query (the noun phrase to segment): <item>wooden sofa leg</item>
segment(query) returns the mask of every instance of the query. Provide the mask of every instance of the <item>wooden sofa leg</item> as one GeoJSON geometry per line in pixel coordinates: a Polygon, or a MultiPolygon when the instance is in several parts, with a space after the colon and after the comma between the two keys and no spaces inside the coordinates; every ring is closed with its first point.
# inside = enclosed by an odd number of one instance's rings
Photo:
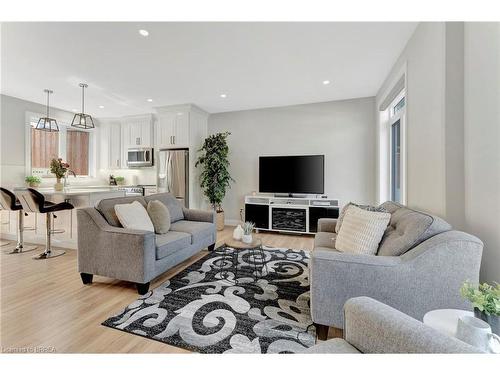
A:
{"type": "Polygon", "coordinates": [[[84,273],[80,273],[83,284],[88,285],[86,284],[91,284],[93,279],[93,274],[84,273]]]}
{"type": "Polygon", "coordinates": [[[208,247],[208,251],[212,252],[213,250],[214,252],[215,247],[215,243],[209,246],[208,247]]]}
{"type": "Polygon", "coordinates": [[[315,323],[314,324],[314,325],[316,329],[317,338],[320,340],[327,340],[328,336],[329,327],[327,326],[315,323]]]}
{"type": "Polygon", "coordinates": [[[138,294],[142,295],[146,294],[149,290],[150,283],[149,282],[147,283],[136,283],[136,287],[137,287],[138,294]]]}

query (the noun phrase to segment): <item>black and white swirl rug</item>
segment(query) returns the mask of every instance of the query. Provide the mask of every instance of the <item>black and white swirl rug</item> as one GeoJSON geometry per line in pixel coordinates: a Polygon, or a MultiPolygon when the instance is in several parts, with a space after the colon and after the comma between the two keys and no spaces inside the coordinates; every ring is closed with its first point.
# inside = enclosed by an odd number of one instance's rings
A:
{"type": "MultiPolygon", "coordinates": [[[[201,353],[289,353],[300,352],[315,344],[315,330],[311,320],[309,302],[308,253],[300,250],[285,249],[264,247],[263,253],[268,266],[266,271],[260,256],[253,256],[253,252],[238,250],[238,284],[234,284],[232,257],[223,257],[223,248],[218,249],[190,266],[163,284],[132,303],[119,313],[105,321],[103,325],[201,353]],[[229,281],[221,278],[221,267],[228,272],[229,281]],[[260,278],[256,283],[253,277],[256,272],[260,278]]],[[[235,250],[228,248],[228,253],[235,250]]]]}

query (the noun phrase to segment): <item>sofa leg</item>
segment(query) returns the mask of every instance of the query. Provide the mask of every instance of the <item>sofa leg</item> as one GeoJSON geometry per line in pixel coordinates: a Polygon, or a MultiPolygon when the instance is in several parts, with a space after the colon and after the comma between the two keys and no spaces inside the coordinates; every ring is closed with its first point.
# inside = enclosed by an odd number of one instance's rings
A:
{"type": "Polygon", "coordinates": [[[84,273],[80,273],[83,284],[91,284],[93,279],[93,274],[84,273]]]}
{"type": "Polygon", "coordinates": [[[316,329],[317,338],[320,340],[327,340],[328,337],[329,327],[327,326],[315,323],[314,324],[314,325],[316,329]]]}
{"type": "Polygon", "coordinates": [[[213,250],[214,252],[215,247],[215,243],[209,246],[208,247],[208,251],[212,252],[213,250]]]}
{"type": "Polygon", "coordinates": [[[147,283],[136,283],[136,287],[137,287],[138,294],[142,295],[146,294],[149,290],[150,283],[149,282],[147,283]]]}

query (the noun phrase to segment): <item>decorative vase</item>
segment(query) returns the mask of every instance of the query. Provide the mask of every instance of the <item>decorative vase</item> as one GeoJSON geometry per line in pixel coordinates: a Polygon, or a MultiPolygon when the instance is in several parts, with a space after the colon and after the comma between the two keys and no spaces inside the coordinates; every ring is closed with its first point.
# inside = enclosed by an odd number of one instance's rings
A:
{"type": "Polygon", "coordinates": [[[233,234],[233,239],[240,241],[242,238],[242,237],[244,234],[243,227],[242,229],[241,225],[239,225],[234,229],[233,234]]]}
{"type": "Polygon", "coordinates": [[[58,191],[62,191],[64,187],[65,186],[61,183],[61,179],[59,178],[57,178],[57,182],[54,185],[54,190],[58,191]]]}
{"type": "Polygon", "coordinates": [[[246,243],[247,244],[253,243],[252,242],[252,234],[247,234],[249,235],[243,234],[242,237],[242,242],[246,243]]]}
{"type": "Polygon", "coordinates": [[[490,325],[492,332],[498,335],[500,335],[500,317],[497,315],[488,315],[485,313],[476,308],[474,308],[474,313],[475,317],[480,319],[484,321],[490,325]]]}
{"type": "Polygon", "coordinates": [[[222,231],[224,228],[224,223],[225,219],[224,215],[224,211],[217,211],[216,216],[216,228],[218,231],[222,231]]]}

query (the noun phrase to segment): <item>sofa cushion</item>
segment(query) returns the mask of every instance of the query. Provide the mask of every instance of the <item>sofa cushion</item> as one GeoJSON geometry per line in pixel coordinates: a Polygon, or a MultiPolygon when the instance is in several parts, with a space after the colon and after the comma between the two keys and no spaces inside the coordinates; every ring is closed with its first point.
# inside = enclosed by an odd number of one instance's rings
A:
{"type": "Polygon", "coordinates": [[[170,231],[164,234],[160,234],[156,235],[156,259],[161,259],[171,254],[181,250],[190,246],[191,244],[191,238],[190,234],[181,232],[170,231]]]}
{"type": "Polygon", "coordinates": [[[127,229],[142,230],[154,232],[154,227],[152,222],[145,208],[137,201],[129,203],[115,205],[115,212],[122,226],[127,229]]]}
{"type": "Polygon", "coordinates": [[[451,225],[442,219],[438,217],[414,210],[402,205],[390,201],[382,204],[381,206],[391,213],[391,219],[388,227],[385,232],[379,247],[377,255],[386,256],[398,256],[437,234],[447,231],[451,229],[451,225]]]}
{"type": "Polygon", "coordinates": [[[339,234],[343,220],[348,208],[351,206],[355,206],[361,209],[372,212],[388,212],[384,207],[380,206],[363,205],[354,203],[352,202],[348,202],[343,208],[340,213],[336,223],[335,229],[335,233],[339,234]]]}
{"type": "Polygon", "coordinates": [[[391,218],[391,214],[387,212],[371,212],[352,205],[348,208],[344,217],[343,223],[337,236],[335,247],[337,250],[350,253],[370,255],[376,255],[378,247],[391,218]]]}
{"type": "Polygon", "coordinates": [[[212,236],[216,232],[215,223],[181,220],[172,224],[170,229],[171,231],[182,232],[187,233],[191,235],[191,243],[193,244],[201,241],[207,237],[212,236]]]}
{"type": "Polygon", "coordinates": [[[146,205],[150,201],[157,200],[163,203],[167,208],[170,214],[171,223],[184,219],[184,216],[182,206],[178,200],[170,193],[160,193],[151,195],[145,197],[146,205]]]}
{"type": "Polygon", "coordinates": [[[163,234],[168,232],[170,228],[171,222],[170,215],[168,210],[166,206],[161,202],[157,200],[150,200],[147,205],[147,212],[150,217],[154,227],[156,234],[163,234]]]}
{"type": "Polygon", "coordinates": [[[131,203],[137,201],[146,208],[146,202],[142,196],[131,196],[129,197],[112,198],[104,199],[100,200],[97,205],[96,208],[104,217],[108,223],[112,226],[118,227],[122,227],[118,218],[115,212],[115,205],[131,203]]]}
{"type": "Polygon", "coordinates": [[[330,248],[335,249],[335,242],[337,235],[336,233],[326,232],[317,232],[314,239],[314,248],[319,247],[326,247],[330,248]]]}

